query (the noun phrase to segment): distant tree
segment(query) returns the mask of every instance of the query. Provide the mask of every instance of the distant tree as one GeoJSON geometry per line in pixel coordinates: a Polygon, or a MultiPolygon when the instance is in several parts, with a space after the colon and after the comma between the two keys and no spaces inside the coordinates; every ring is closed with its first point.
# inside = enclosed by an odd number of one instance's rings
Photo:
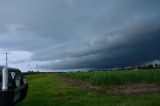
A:
{"type": "Polygon", "coordinates": [[[155,64],[155,68],[158,69],[159,67],[159,65],[157,64],[155,64]]]}
{"type": "Polygon", "coordinates": [[[154,69],[154,68],[153,64],[150,64],[148,65],[144,68],[150,69],[154,69]]]}

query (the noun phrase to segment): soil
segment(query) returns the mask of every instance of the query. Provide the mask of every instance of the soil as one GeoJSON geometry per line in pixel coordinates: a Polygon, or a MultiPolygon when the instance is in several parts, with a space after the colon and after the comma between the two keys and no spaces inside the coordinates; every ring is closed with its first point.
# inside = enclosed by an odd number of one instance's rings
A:
{"type": "Polygon", "coordinates": [[[90,90],[95,91],[100,94],[104,95],[108,94],[119,95],[129,95],[144,94],[159,92],[160,92],[160,85],[158,84],[143,84],[139,83],[135,84],[126,85],[110,86],[106,88],[102,88],[98,86],[92,85],[91,83],[84,81],[74,79],[65,77],[60,75],[56,75],[57,78],[61,79],[66,83],[72,86],[84,89],[89,91],[90,90]]]}
{"type": "Polygon", "coordinates": [[[124,94],[130,95],[139,94],[146,94],[151,93],[160,92],[160,85],[156,84],[139,84],[141,83],[138,84],[124,85],[117,86],[111,87],[109,89],[112,93],[113,94],[123,95],[124,94]]]}

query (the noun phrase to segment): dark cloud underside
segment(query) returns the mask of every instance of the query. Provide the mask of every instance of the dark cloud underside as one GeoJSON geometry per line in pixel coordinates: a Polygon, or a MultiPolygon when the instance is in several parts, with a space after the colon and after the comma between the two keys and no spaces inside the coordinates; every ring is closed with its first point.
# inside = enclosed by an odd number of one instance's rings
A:
{"type": "Polygon", "coordinates": [[[0,49],[5,49],[11,51],[27,51],[32,53],[30,61],[35,62],[39,61],[44,62],[50,62],[47,64],[40,64],[41,68],[53,70],[72,69],[101,69],[114,67],[115,65],[120,67],[123,66],[127,66],[144,64],[148,62],[156,60],[160,60],[160,14],[160,0],[45,0],[47,1],[39,0],[21,0],[7,1],[1,0],[0,3],[0,49]]]}

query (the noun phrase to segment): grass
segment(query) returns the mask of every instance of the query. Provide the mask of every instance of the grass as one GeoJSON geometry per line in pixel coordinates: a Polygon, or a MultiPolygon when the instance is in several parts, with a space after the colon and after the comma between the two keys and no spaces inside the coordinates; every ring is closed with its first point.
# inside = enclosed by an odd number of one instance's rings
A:
{"type": "Polygon", "coordinates": [[[78,72],[74,73],[76,72],[62,73],[61,75],[72,78],[76,79],[81,80],[87,81],[93,84],[94,85],[103,86],[107,86],[122,85],[126,84],[141,83],[153,83],[160,84],[160,70],[140,70],[136,71],[115,71],[99,72],[78,72]]]}
{"type": "Polygon", "coordinates": [[[143,95],[125,96],[119,96],[105,95],[107,96],[96,94],[95,92],[91,91],[86,91],[79,88],[76,88],[68,85],[61,80],[54,77],[54,74],[47,74],[43,75],[30,75],[26,77],[29,78],[29,89],[28,94],[25,100],[17,104],[16,106],[160,106],[160,93],[154,94],[143,95]],[[36,76],[35,77],[35,78],[32,77],[36,76]]]}

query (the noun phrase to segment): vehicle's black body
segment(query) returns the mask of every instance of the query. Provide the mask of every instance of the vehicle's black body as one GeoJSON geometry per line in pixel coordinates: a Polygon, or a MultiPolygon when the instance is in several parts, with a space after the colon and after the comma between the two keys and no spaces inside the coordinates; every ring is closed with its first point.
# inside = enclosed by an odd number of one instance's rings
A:
{"type": "Polygon", "coordinates": [[[19,69],[12,68],[8,68],[7,66],[8,74],[7,73],[8,77],[8,88],[4,90],[3,88],[2,90],[3,75],[2,71],[4,67],[0,67],[0,106],[11,106],[15,105],[18,101],[20,101],[24,99],[27,93],[28,89],[28,82],[27,84],[26,80],[23,75],[19,69]]]}

